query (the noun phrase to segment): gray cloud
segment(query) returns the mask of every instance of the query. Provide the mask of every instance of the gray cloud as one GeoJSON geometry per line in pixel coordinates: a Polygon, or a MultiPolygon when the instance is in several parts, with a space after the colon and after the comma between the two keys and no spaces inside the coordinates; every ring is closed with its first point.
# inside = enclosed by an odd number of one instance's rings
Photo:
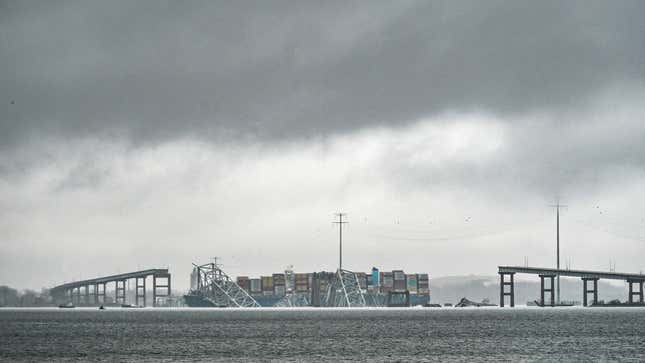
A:
{"type": "Polygon", "coordinates": [[[599,2],[366,2],[362,3],[222,2],[71,2],[0,2],[0,50],[6,63],[0,74],[0,99],[7,106],[0,108],[0,125],[3,145],[39,135],[124,137],[137,141],[161,141],[184,135],[216,140],[229,137],[288,138],[335,133],[377,124],[398,125],[447,110],[481,110],[510,116],[530,112],[556,112],[584,106],[599,92],[616,84],[644,85],[645,25],[640,18],[645,6],[641,1],[599,2]]]}
{"type": "Polygon", "coordinates": [[[138,265],[172,265],[177,276],[188,276],[189,262],[214,252],[227,256],[241,256],[237,273],[261,274],[292,264],[313,269],[331,268],[336,259],[328,247],[337,237],[330,223],[331,212],[343,207],[351,216],[347,257],[357,266],[402,267],[426,271],[430,259],[433,274],[489,273],[502,255],[514,262],[529,254],[538,264],[551,264],[552,215],[547,205],[560,195],[572,205],[563,233],[563,250],[588,268],[604,266],[607,256],[619,258],[627,270],[638,271],[643,232],[642,204],[645,157],[644,107],[645,81],[644,3],[639,1],[500,2],[348,2],[74,1],[21,2],[0,1],[0,277],[38,288],[42,275],[21,273],[23,266],[36,260],[49,269],[53,280],[77,278],[76,260],[84,271],[107,274],[138,265]],[[574,217],[583,222],[572,227],[574,217]]]}

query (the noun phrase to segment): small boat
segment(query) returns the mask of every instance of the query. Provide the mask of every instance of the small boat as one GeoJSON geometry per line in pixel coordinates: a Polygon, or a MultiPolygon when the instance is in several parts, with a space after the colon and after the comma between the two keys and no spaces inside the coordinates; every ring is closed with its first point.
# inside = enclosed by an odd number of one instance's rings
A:
{"type": "Polygon", "coordinates": [[[102,304],[99,308],[99,310],[105,310],[105,308],[102,304]]]}
{"type": "Polygon", "coordinates": [[[68,304],[61,304],[60,303],[59,308],[75,308],[75,305],[71,302],[66,303],[68,304]]]}

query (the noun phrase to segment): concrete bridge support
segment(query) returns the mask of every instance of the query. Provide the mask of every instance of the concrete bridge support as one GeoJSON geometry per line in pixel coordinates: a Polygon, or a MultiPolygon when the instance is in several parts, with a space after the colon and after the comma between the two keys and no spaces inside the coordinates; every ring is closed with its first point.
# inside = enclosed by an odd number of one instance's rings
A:
{"type": "Polygon", "coordinates": [[[99,303],[99,284],[93,284],[93,303],[94,305],[98,305],[99,303]]]}
{"type": "Polygon", "coordinates": [[[126,282],[127,280],[123,279],[125,280],[116,280],[115,283],[115,303],[118,304],[126,304],[126,282]]]}
{"type": "Polygon", "coordinates": [[[95,286],[97,286],[97,304],[106,304],[106,283],[99,283],[95,286]]]}
{"type": "Polygon", "coordinates": [[[582,277],[583,285],[583,306],[588,306],[588,294],[591,293],[593,294],[592,306],[598,303],[598,282],[599,278],[597,277],[582,277]],[[593,281],[593,287],[590,291],[588,288],[588,281],[593,281]]]}
{"type": "Polygon", "coordinates": [[[171,295],[171,277],[170,272],[166,274],[153,274],[153,307],[157,307],[157,297],[167,297],[171,295]],[[158,289],[161,288],[163,292],[159,293],[158,289]],[[159,278],[162,281],[158,281],[159,278]]]}
{"type": "Polygon", "coordinates": [[[84,296],[84,305],[90,305],[91,302],[90,297],[90,290],[89,285],[85,285],[84,288],[85,291],[84,296]]]}
{"type": "Polygon", "coordinates": [[[629,285],[629,291],[628,300],[629,304],[633,304],[634,302],[634,296],[638,296],[639,300],[639,303],[643,304],[644,302],[643,297],[644,299],[643,292],[643,284],[644,284],[643,280],[633,280],[629,279],[631,280],[626,280],[629,285]],[[639,289],[638,291],[634,291],[633,287],[634,283],[639,285],[639,289]]]}
{"type": "Polygon", "coordinates": [[[138,306],[146,306],[146,277],[137,277],[135,278],[136,282],[136,292],[135,297],[137,307],[138,306]],[[141,305],[140,302],[140,298],[141,300],[141,305]]]}
{"type": "Polygon", "coordinates": [[[510,307],[514,307],[514,276],[515,272],[499,272],[500,278],[500,307],[504,307],[505,296],[510,296],[510,307]],[[510,278],[510,281],[506,282],[505,277],[507,274],[510,278]],[[505,286],[510,286],[509,290],[507,293],[505,286]]]}
{"type": "Polygon", "coordinates": [[[541,292],[541,298],[540,303],[541,301],[542,306],[547,306],[555,307],[555,296],[554,291],[555,283],[554,285],[555,274],[540,274],[541,292]],[[550,298],[550,304],[547,304],[545,300],[545,292],[549,292],[550,298]],[[545,288],[545,278],[549,278],[550,280],[549,288],[545,288]]]}

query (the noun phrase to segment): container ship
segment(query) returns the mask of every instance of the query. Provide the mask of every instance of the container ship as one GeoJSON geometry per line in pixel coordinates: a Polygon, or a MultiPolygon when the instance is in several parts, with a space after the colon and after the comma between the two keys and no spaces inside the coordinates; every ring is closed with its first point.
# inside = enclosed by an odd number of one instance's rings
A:
{"type": "MultiPolygon", "coordinates": [[[[237,276],[234,281],[237,286],[256,301],[259,306],[263,307],[284,306],[279,304],[287,297],[300,297],[298,306],[318,306],[315,302],[326,296],[331,285],[336,276],[335,272],[320,272],[298,273],[289,268],[283,272],[256,277],[242,276],[237,276]]],[[[370,273],[362,272],[354,272],[362,293],[365,298],[365,306],[409,306],[428,305],[430,301],[429,277],[428,273],[417,273],[407,274],[403,270],[381,271],[375,266],[370,273]]],[[[225,307],[225,303],[221,305],[205,297],[204,289],[199,287],[201,283],[199,270],[197,266],[191,275],[191,291],[184,296],[186,305],[190,307],[225,307]]]]}

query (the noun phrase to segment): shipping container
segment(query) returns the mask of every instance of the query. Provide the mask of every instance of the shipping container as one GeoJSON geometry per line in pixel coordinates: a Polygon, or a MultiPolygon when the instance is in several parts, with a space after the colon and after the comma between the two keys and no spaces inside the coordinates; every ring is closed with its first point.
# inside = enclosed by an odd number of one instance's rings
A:
{"type": "Polygon", "coordinates": [[[427,273],[423,273],[425,274],[419,274],[417,275],[418,281],[418,294],[423,295],[429,295],[429,277],[427,273]]]}
{"type": "Polygon", "coordinates": [[[250,281],[248,276],[238,276],[236,280],[238,286],[247,291],[250,291],[250,281]]]}
{"type": "Polygon", "coordinates": [[[298,292],[305,292],[309,291],[309,286],[307,285],[296,285],[295,287],[295,291],[298,292]]]}
{"type": "Polygon", "coordinates": [[[415,274],[410,274],[406,275],[406,280],[407,290],[411,293],[417,293],[418,289],[418,282],[417,275],[415,274]]]}
{"type": "Polygon", "coordinates": [[[401,291],[399,292],[405,291],[407,287],[406,285],[406,281],[404,280],[394,280],[394,285],[393,287],[394,291],[401,291]]]}
{"type": "Polygon", "coordinates": [[[376,289],[377,288],[380,286],[380,281],[379,276],[380,278],[379,269],[375,267],[373,267],[372,270],[372,283],[376,289]]]}
{"type": "Polygon", "coordinates": [[[395,281],[398,281],[405,280],[405,274],[403,270],[396,270],[392,271],[393,276],[395,281]]]}
{"type": "Polygon", "coordinates": [[[286,286],[284,285],[274,285],[274,294],[278,296],[284,296],[286,293],[286,286]]]}
{"type": "Polygon", "coordinates": [[[381,284],[379,288],[381,292],[388,292],[392,291],[394,287],[394,283],[393,276],[392,272],[381,272],[379,278],[380,276],[380,280],[381,284]]]}
{"type": "Polygon", "coordinates": [[[380,275],[381,286],[384,287],[393,287],[393,281],[394,283],[393,274],[390,272],[381,272],[380,275]]]}
{"type": "Polygon", "coordinates": [[[262,291],[264,292],[268,292],[273,293],[273,277],[271,276],[263,276],[261,277],[262,291]]]}
{"type": "Polygon", "coordinates": [[[261,279],[257,278],[253,278],[255,279],[250,279],[250,291],[253,293],[259,293],[262,291],[261,284],[261,279]]]}
{"type": "Polygon", "coordinates": [[[309,283],[310,278],[310,274],[306,273],[297,273],[293,276],[295,276],[295,290],[299,292],[305,292],[309,290],[310,282],[309,283]]]}
{"type": "Polygon", "coordinates": [[[276,273],[272,275],[273,279],[273,285],[276,286],[284,286],[286,281],[285,279],[285,275],[282,273],[276,273]]]}

